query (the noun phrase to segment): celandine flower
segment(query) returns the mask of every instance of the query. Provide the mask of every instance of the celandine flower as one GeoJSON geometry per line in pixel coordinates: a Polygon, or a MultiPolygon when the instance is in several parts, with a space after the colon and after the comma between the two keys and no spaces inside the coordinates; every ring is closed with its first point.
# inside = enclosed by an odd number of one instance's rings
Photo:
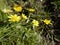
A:
{"type": "Polygon", "coordinates": [[[39,26],[39,22],[37,20],[33,20],[32,22],[34,26],[39,26]]]}
{"type": "Polygon", "coordinates": [[[26,9],[31,12],[35,12],[35,9],[31,8],[30,9],[26,9]]]}
{"type": "Polygon", "coordinates": [[[18,5],[14,5],[13,9],[17,12],[21,12],[22,11],[22,7],[18,5]]]}
{"type": "Polygon", "coordinates": [[[47,19],[43,20],[44,23],[48,25],[53,23],[51,23],[51,20],[50,20],[47,19]]]}
{"type": "Polygon", "coordinates": [[[22,17],[25,21],[27,18],[28,17],[24,14],[22,14],[22,17]]]}
{"type": "Polygon", "coordinates": [[[19,22],[21,19],[21,17],[16,15],[17,14],[8,16],[9,20],[9,21],[14,22],[19,22]]]}

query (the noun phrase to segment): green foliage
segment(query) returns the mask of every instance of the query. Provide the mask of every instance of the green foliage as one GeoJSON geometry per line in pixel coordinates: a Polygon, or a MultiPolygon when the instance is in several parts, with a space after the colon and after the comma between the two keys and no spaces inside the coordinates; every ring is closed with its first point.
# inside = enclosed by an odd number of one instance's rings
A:
{"type": "MultiPolygon", "coordinates": [[[[56,36],[53,29],[53,22],[54,23],[51,19],[51,17],[50,17],[52,12],[48,12],[51,10],[49,8],[48,11],[44,11],[44,6],[42,4],[47,0],[43,1],[45,0],[42,1],[38,0],[1,0],[0,8],[1,6],[0,11],[0,45],[54,45],[55,44],[54,39],[55,41],[55,37],[60,38],[56,36]],[[21,17],[21,20],[18,22],[14,22],[8,20],[11,19],[11,17],[9,19],[8,16],[13,15],[14,17],[14,14],[18,14],[16,15],[21,17]],[[18,6],[22,6],[22,11],[20,12],[16,12],[13,8],[15,4],[20,5],[18,6]],[[38,21],[39,25],[38,23],[39,26],[34,26],[32,22],[34,19],[38,21]],[[26,15],[25,16],[29,17],[27,18],[29,19],[23,20],[22,15],[22,13],[26,15]],[[29,10],[26,9],[31,9],[29,8],[34,9],[36,10],[34,12],[30,12],[29,10]],[[9,12],[7,13],[3,11],[5,9],[12,10],[12,12],[10,12],[6,10],[5,11],[9,12]],[[52,23],[52,24],[45,24],[47,23],[52,23]],[[47,21],[43,21],[46,19],[47,19],[47,21]],[[52,21],[50,22],[48,21],[50,20],[52,21]],[[2,7],[1,5],[2,3],[2,7]]],[[[60,1],[56,1],[58,2],[55,1],[50,3],[54,5],[55,5],[55,10],[58,9],[60,9],[60,1]]],[[[16,18],[12,18],[12,19],[16,20],[16,18]]],[[[59,39],[58,41],[60,42],[59,39]]],[[[48,6],[47,7],[48,9],[48,6]]]]}
{"type": "Polygon", "coordinates": [[[27,29],[27,28],[19,25],[20,27],[18,29],[17,25],[18,26],[18,23],[16,26],[16,24],[12,25],[10,27],[6,26],[7,27],[1,27],[0,30],[0,43],[3,43],[0,45],[4,44],[2,45],[16,45],[14,44],[19,45],[36,45],[38,40],[38,34],[32,30],[31,29],[27,29]]]}
{"type": "Polygon", "coordinates": [[[1,19],[0,17],[0,23],[2,21],[6,21],[7,18],[7,14],[3,13],[0,9],[0,15],[1,19]]]}

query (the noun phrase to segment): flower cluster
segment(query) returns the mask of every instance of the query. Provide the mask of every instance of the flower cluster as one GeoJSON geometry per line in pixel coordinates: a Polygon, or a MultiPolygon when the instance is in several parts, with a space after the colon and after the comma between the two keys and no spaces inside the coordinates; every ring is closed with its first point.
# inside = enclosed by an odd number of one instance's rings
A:
{"type": "MultiPolygon", "coordinates": [[[[17,12],[17,14],[10,15],[8,17],[10,22],[19,22],[20,20],[28,20],[29,19],[29,17],[28,18],[26,14],[25,15],[23,11],[24,11],[23,8],[21,5],[14,4],[14,6],[13,6],[13,10],[10,10],[10,9],[4,9],[3,11],[4,11],[4,13],[14,12],[14,11],[17,12]],[[21,14],[18,16],[19,11],[21,14]],[[13,11],[13,10],[15,10],[13,11]]],[[[39,26],[39,21],[36,20],[34,19],[34,20],[32,19],[33,21],[32,21],[33,26],[39,26]]],[[[25,10],[27,10],[28,12],[32,12],[32,13],[35,12],[35,9],[34,8],[26,8],[25,10]]],[[[47,25],[48,25],[53,23],[51,23],[51,20],[48,20],[48,19],[43,20],[44,23],[47,25]]]]}
{"type": "MultiPolygon", "coordinates": [[[[23,13],[19,15],[22,15],[20,16],[16,15],[18,14],[10,15],[8,17],[10,22],[19,22],[21,19],[26,20],[29,18],[23,13]]],[[[20,5],[15,4],[13,7],[13,10],[17,12],[22,12],[23,10],[22,6],[20,5]]],[[[32,23],[34,26],[39,26],[39,22],[37,20],[33,20],[32,23]]],[[[35,9],[32,8],[28,8],[25,10],[29,10],[28,11],[33,13],[34,11],[35,13],[35,9]]],[[[8,10],[5,11],[8,12],[8,10]]]]}

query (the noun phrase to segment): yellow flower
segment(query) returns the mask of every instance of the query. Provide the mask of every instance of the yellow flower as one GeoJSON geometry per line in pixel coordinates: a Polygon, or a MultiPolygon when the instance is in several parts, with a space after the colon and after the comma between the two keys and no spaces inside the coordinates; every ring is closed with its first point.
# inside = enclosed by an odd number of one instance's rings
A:
{"type": "Polygon", "coordinates": [[[34,26],[39,26],[39,22],[37,20],[33,20],[32,22],[34,26]]]}
{"type": "Polygon", "coordinates": [[[48,25],[53,23],[51,23],[51,20],[50,20],[47,19],[43,20],[44,23],[48,25]]]}
{"type": "Polygon", "coordinates": [[[28,17],[24,14],[22,14],[22,17],[25,21],[27,18],[28,17]]]}
{"type": "Polygon", "coordinates": [[[14,5],[13,9],[17,12],[21,12],[22,11],[22,7],[18,5],[14,5]]]}
{"type": "Polygon", "coordinates": [[[35,12],[35,9],[31,8],[30,9],[26,9],[31,12],[35,12]]]}
{"type": "Polygon", "coordinates": [[[21,19],[21,17],[16,15],[17,14],[8,16],[9,20],[9,21],[14,22],[19,22],[21,19]]]}
{"type": "Polygon", "coordinates": [[[9,9],[3,9],[2,11],[5,13],[9,13],[13,11],[9,9]]]}

